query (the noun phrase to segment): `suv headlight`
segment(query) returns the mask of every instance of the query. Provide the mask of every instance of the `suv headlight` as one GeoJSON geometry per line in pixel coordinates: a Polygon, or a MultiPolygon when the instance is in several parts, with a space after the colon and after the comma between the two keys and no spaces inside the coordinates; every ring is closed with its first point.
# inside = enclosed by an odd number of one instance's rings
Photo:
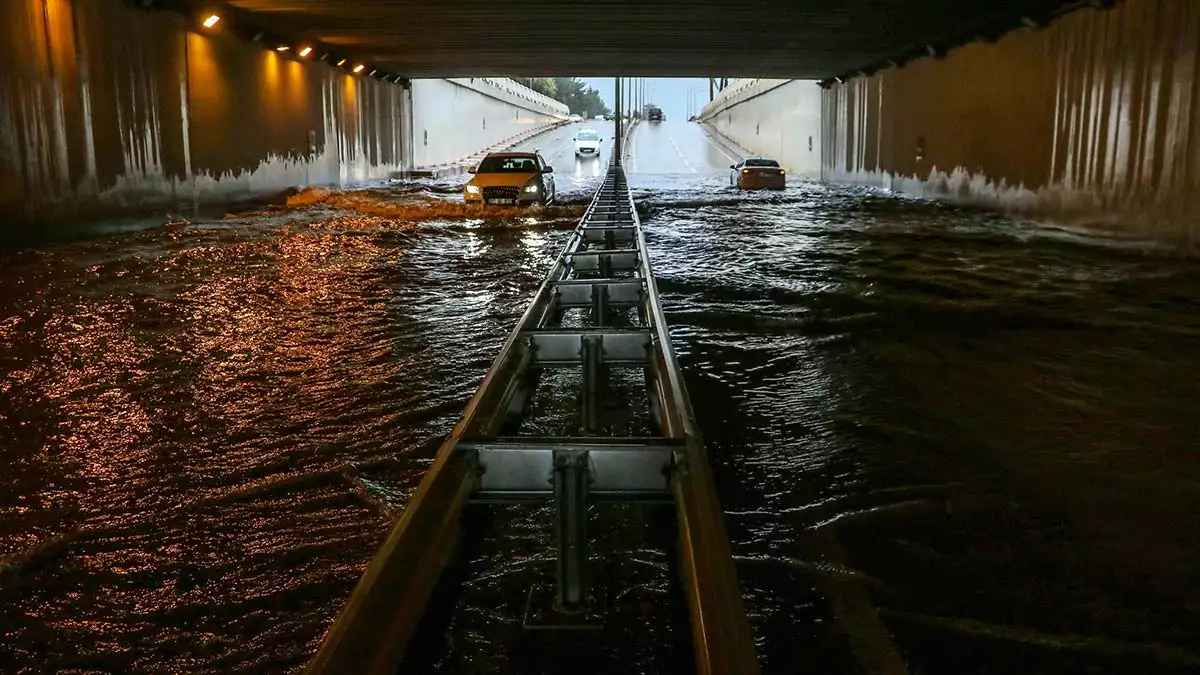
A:
{"type": "Polygon", "coordinates": [[[477,185],[468,184],[466,187],[466,192],[470,194],[476,194],[480,193],[480,189],[477,185]]]}
{"type": "Polygon", "coordinates": [[[527,193],[535,193],[539,191],[538,185],[532,184],[524,187],[523,191],[527,193]]]}

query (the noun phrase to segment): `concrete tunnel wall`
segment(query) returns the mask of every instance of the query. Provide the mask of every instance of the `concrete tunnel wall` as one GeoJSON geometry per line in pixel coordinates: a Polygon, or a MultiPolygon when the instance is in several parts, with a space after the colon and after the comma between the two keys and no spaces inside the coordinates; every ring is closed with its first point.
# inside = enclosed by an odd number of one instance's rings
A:
{"type": "Polygon", "coordinates": [[[460,78],[456,79],[419,79],[412,82],[414,106],[413,127],[414,139],[413,160],[418,167],[440,166],[461,161],[485,148],[513,137],[565,120],[570,112],[567,106],[542,96],[510,80],[491,78],[460,78]]]}
{"type": "Polygon", "coordinates": [[[700,113],[699,120],[753,154],[776,159],[793,175],[815,179],[821,175],[821,90],[814,81],[768,79],[739,79],[721,91],[700,113]]]}
{"type": "Polygon", "coordinates": [[[566,108],[510,82],[486,79],[466,84],[441,80],[418,80],[410,89],[264,49],[219,31],[201,33],[190,30],[187,18],[172,12],[143,12],[120,0],[0,0],[0,223],[30,223],[159,209],[186,209],[197,204],[234,202],[305,185],[345,186],[438,160],[460,158],[539,122],[555,121],[566,108]],[[416,151],[412,120],[436,119],[427,145],[416,151]],[[473,127],[477,114],[488,118],[488,130],[473,127]]]}
{"type": "Polygon", "coordinates": [[[1200,241],[1200,0],[1122,0],[1112,10],[1086,9],[1070,13],[1044,28],[1016,30],[994,44],[976,43],[953,50],[943,59],[927,58],[871,76],[836,84],[823,93],[823,172],[825,179],[867,184],[924,196],[947,198],[1021,212],[1065,224],[1096,227],[1194,246],[1200,241]]]}

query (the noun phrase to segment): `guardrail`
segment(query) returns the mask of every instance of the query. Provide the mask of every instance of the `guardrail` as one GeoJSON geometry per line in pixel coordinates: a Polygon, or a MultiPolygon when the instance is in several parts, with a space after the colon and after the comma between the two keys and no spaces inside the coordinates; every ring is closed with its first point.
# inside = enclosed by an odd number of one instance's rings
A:
{"type": "Polygon", "coordinates": [[[538,110],[546,114],[566,119],[570,113],[569,108],[566,104],[544,95],[509,78],[476,77],[472,78],[445,78],[449,81],[521,107],[538,110]]]}
{"type": "Polygon", "coordinates": [[[397,668],[458,537],[459,521],[471,501],[494,503],[554,502],[558,557],[555,598],[550,611],[563,616],[578,616],[595,607],[588,585],[587,507],[594,501],[674,501],[678,532],[679,569],[690,618],[694,662],[700,674],[754,675],[759,670],[711,472],[672,347],[640,223],[618,156],[619,142],[605,180],[439,452],[391,533],[368,567],[307,669],[310,674],[391,673],[397,668]],[[568,437],[522,436],[522,425],[546,369],[575,369],[582,375],[579,433],[568,437]],[[650,410],[641,412],[654,435],[629,438],[606,435],[608,406],[633,403],[621,400],[606,384],[614,369],[633,369],[644,374],[650,410]],[[563,312],[582,309],[591,324],[583,328],[562,326],[563,312]]]}
{"type": "Polygon", "coordinates": [[[697,117],[700,121],[705,121],[713,116],[763,94],[794,81],[790,79],[774,79],[745,78],[736,80],[723,89],[708,103],[702,107],[697,117]]]}

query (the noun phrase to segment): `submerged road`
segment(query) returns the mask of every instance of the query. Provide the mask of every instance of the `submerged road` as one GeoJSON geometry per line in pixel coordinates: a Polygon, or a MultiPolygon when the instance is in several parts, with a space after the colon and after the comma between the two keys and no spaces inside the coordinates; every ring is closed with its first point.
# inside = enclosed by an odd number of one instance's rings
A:
{"type": "MultiPolygon", "coordinates": [[[[1200,264],[1148,245],[1050,228],[981,211],[851,189],[796,182],[783,192],[744,194],[728,187],[728,158],[690,123],[638,126],[628,164],[676,348],[711,459],[765,673],[857,673],[865,597],[915,673],[1192,673],[1200,624],[1200,472],[1195,404],[1200,373],[1200,264]]],[[[296,670],[308,659],[530,298],[575,220],[572,213],[533,210],[494,220],[456,217],[413,222],[403,206],[429,189],[455,201],[451,186],[406,183],[353,194],[356,199],[0,252],[0,604],[0,671],[209,672],[296,670]]],[[[544,573],[552,540],[547,510],[506,511],[470,562],[450,630],[423,643],[431,673],[562,672],[539,645],[515,628],[530,583],[544,573]]],[[[630,508],[595,515],[595,552],[609,562],[614,607],[602,650],[579,650],[573,674],[669,672],[678,665],[662,536],[630,508]]],[[[569,141],[575,129],[593,125],[609,140],[612,126],[589,121],[534,141],[553,165],[564,203],[582,204],[602,174],[601,160],[574,160],[569,141]]],[[[550,429],[556,408],[550,401],[539,419],[550,429]]]]}

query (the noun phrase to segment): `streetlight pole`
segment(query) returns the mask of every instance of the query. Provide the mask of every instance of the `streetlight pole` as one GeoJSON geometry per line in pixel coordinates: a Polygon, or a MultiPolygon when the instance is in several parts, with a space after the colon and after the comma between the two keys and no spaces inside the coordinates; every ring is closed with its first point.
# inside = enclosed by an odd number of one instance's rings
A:
{"type": "Polygon", "coordinates": [[[696,84],[689,88],[688,92],[689,98],[688,97],[689,118],[698,115],[702,106],[699,105],[698,96],[703,90],[703,85],[696,84]]]}

